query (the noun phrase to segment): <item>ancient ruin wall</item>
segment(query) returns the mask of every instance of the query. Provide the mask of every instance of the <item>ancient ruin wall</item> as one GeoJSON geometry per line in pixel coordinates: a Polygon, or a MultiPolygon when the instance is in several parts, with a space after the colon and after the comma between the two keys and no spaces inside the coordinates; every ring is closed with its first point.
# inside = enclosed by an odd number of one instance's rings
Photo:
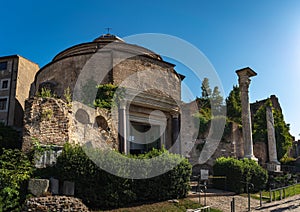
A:
{"type": "Polygon", "coordinates": [[[117,131],[114,123],[113,125],[110,112],[104,109],[95,109],[79,103],[74,103],[73,108],[62,100],[53,98],[39,98],[35,97],[26,101],[25,108],[24,121],[23,144],[22,150],[29,151],[32,147],[34,142],[37,141],[41,144],[46,145],[51,145],[62,146],[67,142],[83,144],[87,141],[91,141],[94,147],[117,149],[118,145],[117,140],[117,131]],[[89,120],[87,123],[85,119],[89,120]]]}
{"type": "Polygon", "coordinates": [[[70,111],[65,102],[59,99],[49,98],[32,98],[27,100],[25,104],[24,124],[23,141],[23,145],[22,149],[25,151],[29,151],[31,148],[34,141],[40,142],[41,144],[63,146],[64,143],[69,140],[69,135],[70,119],[69,117],[70,111]]]}

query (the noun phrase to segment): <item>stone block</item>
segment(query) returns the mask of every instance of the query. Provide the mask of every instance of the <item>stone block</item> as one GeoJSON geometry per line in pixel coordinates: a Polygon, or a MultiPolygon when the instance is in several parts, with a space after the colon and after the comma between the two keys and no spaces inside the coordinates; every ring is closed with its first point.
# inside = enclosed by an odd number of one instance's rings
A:
{"type": "Polygon", "coordinates": [[[64,181],[63,186],[63,194],[67,196],[74,196],[75,187],[75,183],[73,182],[68,181],[64,181]]]}
{"type": "Polygon", "coordinates": [[[58,180],[54,178],[50,178],[50,190],[53,195],[58,195],[59,193],[59,180],[58,180]]]}
{"type": "Polygon", "coordinates": [[[49,180],[45,179],[30,179],[28,185],[28,191],[35,196],[38,197],[42,196],[42,195],[48,191],[49,185],[49,180]]]}

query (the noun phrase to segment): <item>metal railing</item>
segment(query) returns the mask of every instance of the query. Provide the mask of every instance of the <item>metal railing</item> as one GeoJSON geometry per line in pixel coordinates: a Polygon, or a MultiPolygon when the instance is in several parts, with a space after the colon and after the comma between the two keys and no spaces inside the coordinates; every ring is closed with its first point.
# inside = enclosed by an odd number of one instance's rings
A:
{"type": "MultiPolygon", "coordinates": [[[[279,188],[273,189],[269,189],[269,198],[270,202],[278,200],[276,198],[276,193],[278,190],[279,194],[279,199],[281,200],[286,198],[287,197],[287,193],[286,190],[292,187],[293,192],[292,192],[294,196],[296,194],[295,187],[300,184],[298,183],[295,184],[279,188]]],[[[290,196],[289,194],[288,196],[290,196]]]]}

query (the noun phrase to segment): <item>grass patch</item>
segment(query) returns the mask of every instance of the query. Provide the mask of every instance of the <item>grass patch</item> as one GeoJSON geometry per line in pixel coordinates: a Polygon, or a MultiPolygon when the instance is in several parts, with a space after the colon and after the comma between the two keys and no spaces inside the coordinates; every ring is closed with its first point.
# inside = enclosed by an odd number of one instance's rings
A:
{"type": "MultiPolygon", "coordinates": [[[[146,212],[163,212],[167,211],[178,212],[184,212],[188,209],[194,209],[202,207],[197,203],[189,199],[185,198],[186,199],[181,199],[180,198],[179,203],[171,203],[167,201],[155,203],[143,204],[144,205],[130,207],[117,209],[112,210],[108,210],[106,211],[115,212],[137,212],[141,211],[146,212]]],[[[211,212],[222,212],[222,211],[215,209],[211,209],[211,212]]]]}
{"type": "MultiPolygon", "coordinates": [[[[282,198],[290,197],[296,195],[300,194],[300,184],[296,184],[288,187],[284,189],[281,189],[281,194],[282,198]]],[[[280,200],[280,190],[275,191],[271,192],[272,194],[272,201],[279,200],[280,200]]],[[[270,192],[268,191],[263,191],[262,194],[263,201],[269,201],[270,199],[270,192]]],[[[259,199],[260,197],[260,193],[258,192],[259,193],[251,194],[251,197],[255,199],[259,199]]]]}

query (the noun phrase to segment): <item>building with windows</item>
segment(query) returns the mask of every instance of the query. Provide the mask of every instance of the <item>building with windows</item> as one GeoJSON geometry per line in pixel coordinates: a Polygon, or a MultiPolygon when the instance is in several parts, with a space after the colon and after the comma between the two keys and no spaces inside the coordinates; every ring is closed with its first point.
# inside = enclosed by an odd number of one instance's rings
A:
{"type": "Polygon", "coordinates": [[[34,79],[35,75],[39,69],[39,66],[35,63],[21,56],[17,55],[6,56],[0,57],[0,121],[6,125],[12,126],[17,129],[21,129],[23,125],[23,117],[25,104],[25,100],[28,98],[31,85],[34,79]]]}

